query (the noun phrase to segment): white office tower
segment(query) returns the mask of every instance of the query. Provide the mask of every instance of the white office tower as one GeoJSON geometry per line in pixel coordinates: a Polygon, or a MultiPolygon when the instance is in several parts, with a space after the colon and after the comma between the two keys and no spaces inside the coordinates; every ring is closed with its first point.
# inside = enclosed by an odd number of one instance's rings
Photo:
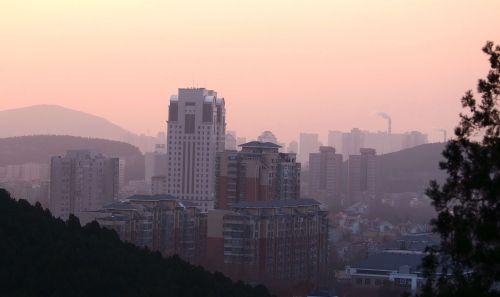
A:
{"type": "Polygon", "coordinates": [[[309,197],[319,200],[329,206],[333,206],[335,203],[340,204],[342,169],[342,154],[336,154],[335,148],[327,146],[321,146],[318,153],[310,153],[309,160],[309,197]]]}
{"type": "Polygon", "coordinates": [[[192,201],[196,203],[201,210],[213,209],[215,196],[215,165],[216,153],[224,151],[225,141],[225,103],[223,98],[217,98],[217,92],[203,88],[180,88],[177,95],[170,98],[167,141],[168,165],[167,185],[168,193],[180,199],[192,201]]]}
{"type": "Polygon", "coordinates": [[[69,150],[64,157],[56,156],[51,158],[50,187],[50,209],[56,217],[68,218],[69,214],[74,214],[79,216],[81,212],[97,210],[101,209],[104,205],[112,202],[118,197],[119,181],[119,158],[108,158],[101,154],[87,150],[69,150]]]}

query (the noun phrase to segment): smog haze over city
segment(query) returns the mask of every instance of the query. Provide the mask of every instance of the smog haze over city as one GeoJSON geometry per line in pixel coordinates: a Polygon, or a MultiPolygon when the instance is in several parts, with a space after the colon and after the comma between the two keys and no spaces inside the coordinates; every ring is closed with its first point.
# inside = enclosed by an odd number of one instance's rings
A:
{"type": "Polygon", "coordinates": [[[264,130],[271,130],[281,139],[288,142],[302,131],[319,133],[325,137],[328,129],[346,130],[355,127],[373,130],[385,130],[385,122],[374,116],[378,112],[386,112],[393,117],[395,131],[423,130],[435,141],[440,135],[435,128],[453,129],[461,107],[457,100],[488,67],[479,49],[486,40],[499,40],[499,1],[363,1],[359,0],[295,1],[139,1],[95,1],[73,2],[54,0],[38,1],[4,1],[1,5],[0,34],[2,38],[0,78],[0,110],[39,104],[54,104],[101,116],[133,132],[153,135],[164,128],[168,99],[180,87],[196,86],[213,88],[228,100],[228,128],[254,139],[264,130]]]}
{"type": "Polygon", "coordinates": [[[292,297],[500,296],[500,0],[441,0],[99,0],[15,0],[0,3],[0,296],[137,296],[292,297]]]}

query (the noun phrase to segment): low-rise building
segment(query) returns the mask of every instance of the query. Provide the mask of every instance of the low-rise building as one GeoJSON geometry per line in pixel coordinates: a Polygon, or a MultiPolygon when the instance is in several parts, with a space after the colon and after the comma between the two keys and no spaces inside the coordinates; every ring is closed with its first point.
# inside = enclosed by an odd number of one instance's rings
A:
{"type": "Polygon", "coordinates": [[[423,277],[421,265],[426,247],[435,245],[439,243],[439,239],[436,235],[427,233],[421,234],[410,234],[404,235],[393,241],[387,244],[384,250],[378,253],[371,255],[364,259],[358,262],[346,267],[346,273],[351,282],[354,287],[367,289],[371,288],[376,289],[384,288],[397,289],[414,293],[423,285],[425,280],[423,277]]]}

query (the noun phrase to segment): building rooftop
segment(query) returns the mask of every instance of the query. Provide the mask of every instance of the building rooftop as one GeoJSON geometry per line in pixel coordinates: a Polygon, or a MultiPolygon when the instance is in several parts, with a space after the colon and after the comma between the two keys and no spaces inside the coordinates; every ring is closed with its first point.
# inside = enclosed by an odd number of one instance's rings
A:
{"type": "Polygon", "coordinates": [[[437,234],[429,233],[419,233],[417,234],[410,234],[404,235],[386,244],[384,247],[387,250],[412,251],[419,252],[424,252],[427,247],[437,245],[440,243],[440,239],[437,234]]]}
{"type": "Polygon", "coordinates": [[[166,194],[154,195],[145,195],[137,194],[139,195],[134,195],[127,198],[126,199],[130,201],[154,201],[173,200],[177,200],[177,198],[171,195],[166,194]]]}
{"type": "Polygon", "coordinates": [[[314,290],[307,295],[307,297],[336,297],[335,291],[332,289],[316,289],[318,290],[314,290]]]}
{"type": "Polygon", "coordinates": [[[105,210],[133,210],[137,209],[136,207],[126,202],[114,202],[103,206],[104,211],[105,210]]]}
{"type": "Polygon", "coordinates": [[[281,148],[281,146],[271,142],[266,142],[253,141],[249,142],[242,144],[238,145],[241,147],[258,148],[281,148]]]}
{"type": "Polygon", "coordinates": [[[400,267],[405,265],[409,266],[411,272],[418,272],[424,255],[422,254],[412,254],[390,253],[380,253],[378,254],[372,255],[365,259],[357,263],[351,265],[351,268],[364,269],[375,270],[394,271],[398,271],[400,267]]]}
{"type": "Polygon", "coordinates": [[[320,203],[313,199],[290,199],[288,200],[278,200],[262,201],[246,202],[242,202],[236,203],[231,206],[234,208],[275,208],[288,207],[305,206],[309,206],[320,205],[320,203]]]}

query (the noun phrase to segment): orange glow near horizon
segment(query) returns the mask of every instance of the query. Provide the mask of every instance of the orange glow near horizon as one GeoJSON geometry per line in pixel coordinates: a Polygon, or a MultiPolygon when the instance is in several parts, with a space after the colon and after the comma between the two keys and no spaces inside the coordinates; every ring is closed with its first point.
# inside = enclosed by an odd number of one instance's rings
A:
{"type": "Polygon", "coordinates": [[[30,1],[18,0],[0,2],[0,110],[39,104],[56,104],[101,116],[131,131],[153,134],[164,129],[169,95],[177,93],[177,87],[198,86],[213,89],[226,98],[228,128],[249,139],[254,138],[264,130],[272,130],[281,142],[297,139],[300,131],[320,133],[323,143],[328,130],[348,130],[353,127],[371,130],[385,130],[386,122],[374,114],[380,110],[392,115],[394,132],[417,130],[429,133],[431,140],[440,138],[435,128],[446,128],[450,132],[457,121],[460,108],[459,99],[467,89],[474,88],[478,78],[485,76],[489,64],[480,49],[488,39],[500,43],[500,1],[428,0],[316,0],[236,1],[232,0],[168,1],[153,0],[75,1],[62,0],[30,1]]]}

